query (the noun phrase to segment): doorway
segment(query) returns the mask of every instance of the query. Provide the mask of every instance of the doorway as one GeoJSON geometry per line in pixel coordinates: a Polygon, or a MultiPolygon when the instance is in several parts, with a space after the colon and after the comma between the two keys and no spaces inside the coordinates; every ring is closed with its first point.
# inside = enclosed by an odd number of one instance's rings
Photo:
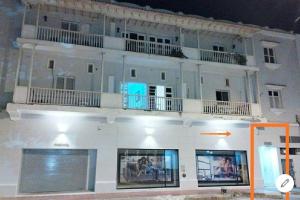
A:
{"type": "Polygon", "coordinates": [[[262,175],[264,182],[264,187],[273,188],[277,187],[275,185],[277,177],[280,175],[279,164],[277,149],[276,147],[268,146],[262,146],[258,148],[260,149],[259,150],[260,166],[262,175]]]}

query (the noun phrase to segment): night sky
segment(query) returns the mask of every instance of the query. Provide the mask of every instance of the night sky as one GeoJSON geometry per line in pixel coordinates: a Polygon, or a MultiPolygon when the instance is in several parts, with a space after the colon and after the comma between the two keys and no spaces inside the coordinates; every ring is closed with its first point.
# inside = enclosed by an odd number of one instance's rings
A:
{"type": "Polygon", "coordinates": [[[289,31],[294,31],[300,34],[300,18],[295,24],[295,20],[300,16],[300,0],[117,0],[120,2],[127,2],[137,4],[141,6],[144,6],[148,5],[153,8],[157,8],[169,10],[176,12],[181,11],[186,14],[190,14],[199,15],[205,17],[212,17],[216,19],[227,20],[235,22],[242,22],[246,24],[253,24],[263,26],[267,26],[271,28],[277,28],[289,31]]]}

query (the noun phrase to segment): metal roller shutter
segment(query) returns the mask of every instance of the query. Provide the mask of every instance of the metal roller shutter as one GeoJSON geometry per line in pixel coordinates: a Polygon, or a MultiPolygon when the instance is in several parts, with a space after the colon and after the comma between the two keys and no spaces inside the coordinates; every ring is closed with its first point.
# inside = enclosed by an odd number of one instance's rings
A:
{"type": "MultiPolygon", "coordinates": [[[[63,192],[86,191],[91,188],[89,184],[89,179],[91,176],[89,162],[90,164],[89,154],[89,150],[54,149],[23,149],[23,156],[21,174],[19,191],[22,193],[36,193],[59,192],[63,192]]],[[[92,156],[94,160],[97,157],[92,156]]],[[[93,170],[95,167],[93,165],[93,170]]],[[[97,162],[93,162],[94,164],[97,162]]]]}

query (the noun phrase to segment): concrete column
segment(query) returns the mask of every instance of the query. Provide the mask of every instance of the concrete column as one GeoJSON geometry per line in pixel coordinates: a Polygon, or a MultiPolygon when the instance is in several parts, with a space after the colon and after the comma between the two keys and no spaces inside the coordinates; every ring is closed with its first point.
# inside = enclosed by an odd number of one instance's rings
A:
{"type": "Polygon", "coordinates": [[[246,78],[247,90],[248,102],[251,103],[253,102],[252,94],[251,89],[250,78],[249,77],[249,73],[246,69],[245,74],[246,72],[246,78]]]}
{"type": "Polygon", "coordinates": [[[125,17],[124,21],[125,19],[124,24],[124,37],[126,40],[127,27],[127,19],[125,17]]]}
{"type": "Polygon", "coordinates": [[[182,64],[184,63],[180,62],[179,65],[180,63],[180,85],[181,95],[180,93],[182,99],[183,97],[183,73],[182,64]]]}
{"type": "MultiPolygon", "coordinates": [[[[125,73],[125,61],[126,55],[123,55],[122,58],[122,69],[123,67],[122,76],[122,84],[124,85],[126,80],[125,73]]],[[[123,91],[122,92],[123,94],[123,91]]]]}
{"type": "Polygon", "coordinates": [[[38,29],[39,23],[40,9],[40,4],[38,4],[37,16],[36,21],[36,32],[35,35],[37,39],[38,29]]]}
{"type": "Polygon", "coordinates": [[[103,25],[103,36],[105,36],[106,28],[106,16],[104,14],[103,25]]]}
{"type": "Polygon", "coordinates": [[[258,71],[256,71],[255,74],[257,91],[257,103],[260,104],[261,103],[260,92],[260,87],[259,80],[258,71]]]}
{"type": "Polygon", "coordinates": [[[31,89],[32,79],[32,75],[34,60],[35,53],[36,49],[35,51],[36,46],[34,45],[32,48],[32,52],[30,64],[29,76],[28,85],[28,89],[26,101],[28,102],[29,101],[30,87],[31,89]]]}
{"type": "Polygon", "coordinates": [[[199,79],[200,94],[200,99],[203,100],[203,86],[201,80],[202,75],[201,72],[201,65],[199,64],[197,64],[198,75],[199,79]]]}
{"type": "Polygon", "coordinates": [[[19,76],[21,63],[23,55],[23,50],[22,45],[19,50],[18,60],[17,65],[16,74],[15,83],[15,87],[19,85],[19,76]]]}
{"type": "Polygon", "coordinates": [[[101,96],[103,92],[104,75],[104,52],[101,52],[101,87],[100,92],[101,90],[101,96]]]}
{"type": "Polygon", "coordinates": [[[26,17],[27,5],[25,4],[23,16],[22,23],[22,31],[25,23],[26,17]]]}

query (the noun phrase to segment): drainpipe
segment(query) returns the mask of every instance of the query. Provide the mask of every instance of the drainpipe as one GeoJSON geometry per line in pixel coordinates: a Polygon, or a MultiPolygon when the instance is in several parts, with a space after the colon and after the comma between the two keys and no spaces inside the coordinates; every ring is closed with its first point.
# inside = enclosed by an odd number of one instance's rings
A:
{"type": "Polygon", "coordinates": [[[105,36],[106,30],[106,16],[104,14],[103,25],[103,36],[105,36]]]}

